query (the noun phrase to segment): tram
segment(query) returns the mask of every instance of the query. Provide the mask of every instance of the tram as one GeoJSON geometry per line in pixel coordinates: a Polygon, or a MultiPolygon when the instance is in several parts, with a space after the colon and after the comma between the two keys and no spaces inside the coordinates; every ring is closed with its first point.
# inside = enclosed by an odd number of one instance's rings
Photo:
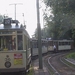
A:
{"type": "Polygon", "coordinates": [[[30,39],[29,35],[26,30],[24,26],[20,24],[17,20],[13,20],[10,18],[6,18],[8,19],[4,19],[3,24],[0,25],[0,72],[16,72],[25,73],[28,69],[30,65],[31,60],[31,56],[30,43],[30,39]]]}
{"type": "MultiPolygon", "coordinates": [[[[32,52],[31,50],[32,57],[39,55],[38,54],[38,39],[33,38],[31,39],[32,45],[32,52]]],[[[42,54],[46,54],[48,51],[47,47],[47,43],[48,43],[46,39],[42,39],[41,42],[42,50],[42,54]]]]}
{"type": "MultiPolygon", "coordinates": [[[[53,40],[41,39],[42,47],[41,45],[42,49],[42,54],[45,54],[49,52],[54,52],[67,51],[74,50],[74,41],[72,40],[53,40]],[[55,51],[53,47],[54,47],[55,44],[56,48],[55,51]]],[[[38,56],[39,52],[38,54],[38,39],[33,38],[31,39],[32,45],[31,43],[32,47],[32,50],[31,51],[32,57],[38,56]]]]}
{"type": "Polygon", "coordinates": [[[55,45],[56,47],[56,51],[55,52],[61,51],[72,50],[74,49],[74,41],[72,40],[49,40],[48,43],[48,51],[54,51],[53,46],[55,45]]]}

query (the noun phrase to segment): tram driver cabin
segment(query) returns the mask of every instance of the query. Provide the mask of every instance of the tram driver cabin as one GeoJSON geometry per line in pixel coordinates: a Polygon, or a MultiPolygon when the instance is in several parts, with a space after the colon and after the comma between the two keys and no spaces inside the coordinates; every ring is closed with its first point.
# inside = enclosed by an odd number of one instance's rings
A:
{"type": "Polygon", "coordinates": [[[24,26],[20,24],[17,20],[13,20],[10,18],[6,19],[4,19],[3,24],[0,25],[0,64],[1,62],[0,67],[0,72],[26,72],[26,71],[29,67],[31,59],[30,44],[30,39],[29,35],[24,26]]]}
{"type": "Polygon", "coordinates": [[[21,30],[17,30],[19,29],[18,22],[17,20],[4,19],[4,23],[3,21],[4,25],[0,25],[0,49],[1,51],[5,50],[3,51],[10,50],[15,50],[20,49],[18,50],[23,50],[22,39],[22,31],[21,30]],[[13,23],[17,22],[16,25],[13,23]],[[10,24],[11,22],[12,24],[13,25],[10,24]],[[17,36],[17,34],[18,34],[18,35],[17,36]],[[20,34],[21,34],[21,35],[20,36],[20,34]],[[19,43],[16,43],[17,42],[19,43]],[[16,48],[16,46],[17,46],[17,47],[16,48]]]}

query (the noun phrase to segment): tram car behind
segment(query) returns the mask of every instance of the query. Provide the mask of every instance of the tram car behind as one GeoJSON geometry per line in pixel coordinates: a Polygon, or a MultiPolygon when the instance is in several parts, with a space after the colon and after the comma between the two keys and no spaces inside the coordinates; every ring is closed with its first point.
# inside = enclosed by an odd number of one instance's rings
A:
{"type": "Polygon", "coordinates": [[[16,21],[14,22],[11,21],[11,19],[4,19],[4,24],[1,24],[0,27],[0,64],[1,62],[0,67],[0,72],[16,72],[25,73],[28,69],[30,65],[31,59],[30,44],[29,45],[30,41],[30,38],[27,32],[23,26],[21,24],[17,23],[15,24],[16,21]]]}
{"type": "Polygon", "coordinates": [[[59,52],[60,51],[67,51],[65,50],[69,51],[67,50],[73,50],[74,48],[74,44],[73,46],[74,42],[73,40],[49,40],[48,43],[48,51],[59,52]],[[56,50],[54,51],[54,47],[53,49],[54,44],[56,46],[56,50]]]}
{"type": "MultiPolygon", "coordinates": [[[[39,52],[38,54],[38,40],[36,39],[31,39],[32,45],[32,51],[31,52],[32,56],[38,56],[39,52]]],[[[44,54],[48,52],[47,45],[47,40],[46,39],[42,39],[41,41],[42,45],[42,54],[44,54]]]]}

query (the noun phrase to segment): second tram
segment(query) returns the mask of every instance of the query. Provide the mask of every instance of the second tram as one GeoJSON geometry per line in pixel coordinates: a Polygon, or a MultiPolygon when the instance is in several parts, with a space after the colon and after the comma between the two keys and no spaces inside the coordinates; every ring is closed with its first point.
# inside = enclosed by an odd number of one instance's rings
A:
{"type": "MultiPolygon", "coordinates": [[[[49,40],[43,39],[41,40],[42,44],[42,54],[49,52],[53,52],[66,51],[73,50],[74,49],[74,45],[72,44],[74,44],[73,40],[49,40]],[[56,50],[54,50],[53,46],[55,45],[56,46],[56,50]]],[[[38,55],[38,40],[36,39],[32,39],[32,54],[31,52],[32,56],[34,56],[38,55]]]]}

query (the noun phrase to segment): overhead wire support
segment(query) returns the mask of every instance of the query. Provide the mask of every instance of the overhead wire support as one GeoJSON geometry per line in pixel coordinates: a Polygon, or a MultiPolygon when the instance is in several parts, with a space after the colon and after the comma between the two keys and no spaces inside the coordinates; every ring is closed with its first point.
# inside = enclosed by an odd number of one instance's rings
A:
{"type": "Polygon", "coordinates": [[[14,5],[15,7],[15,21],[16,19],[16,5],[22,5],[22,3],[15,3],[11,4],[8,5],[14,5]]]}

